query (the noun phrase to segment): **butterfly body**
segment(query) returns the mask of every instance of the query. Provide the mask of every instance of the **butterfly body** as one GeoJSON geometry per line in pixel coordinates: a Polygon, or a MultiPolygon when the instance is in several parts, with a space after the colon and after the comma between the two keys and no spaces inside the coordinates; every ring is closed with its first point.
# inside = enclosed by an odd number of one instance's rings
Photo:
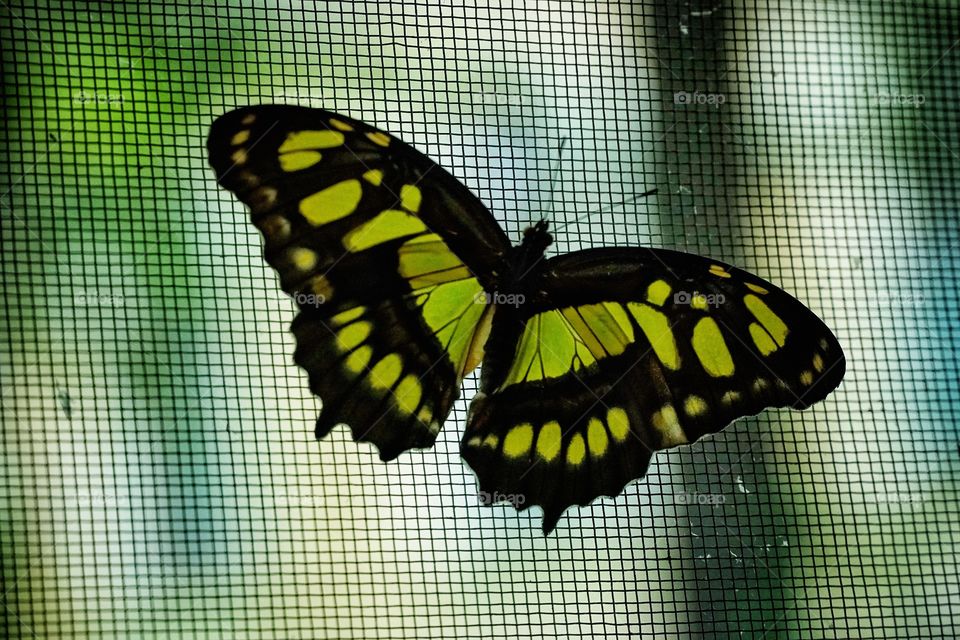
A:
{"type": "Polygon", "coordinates": [[[536,283],[543,270],[543,262],[547,249],[553,242],[553,238],[548,229],[549,225],[546,221],[542,220],[536,224],[525,229],[520,245],[515,247],[517,257],[514,262],[511,272],[512,280],[519,283],[524,281],[536,283]]]}
{"type": "Polygon", "coordinates": [[[724,263],[687,253],[638,247],[602,247],[546,258],[552,239],[544,220],[526,230],[520,244],[512,245],[491,213],[465,186],[414,148],[362,122],[328,111],[282,106],[260,106],[229,112],[214,123],[207,146],[219,181],[250,207],[254,223],[264,235],[266,260],[278,271],[281,287],[297,301],[300,311],[291,328],[298,344],[293,359],[308,373],[311,390],[323,400],[315,432],[322,438],[337,424],[348,424],[355,440],[372,442],[386,461],[409,449],[431,446],[459,394],[460,381],[481,363],[480,390],[471,403],[461,449],[485,496],[523,496],[514,506],[543,508],[545,532],[552,530],[566,507],[619,493],[627,483],[644,475],[654,451],[688,443],[767,407],[804,408],[825,398],[841,381],[846,363],[838,341],[815,314],[773,284],[724,263]]]}

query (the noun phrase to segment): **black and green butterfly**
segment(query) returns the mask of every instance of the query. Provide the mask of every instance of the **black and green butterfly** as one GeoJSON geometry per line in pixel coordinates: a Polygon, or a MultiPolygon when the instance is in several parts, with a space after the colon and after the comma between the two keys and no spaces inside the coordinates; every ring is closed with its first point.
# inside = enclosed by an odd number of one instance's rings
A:
{"type": "Polygon", "coordinates": [[[471,403],[461,453],[475,472],[485,501],[506,496],[519,508],[541,505],[548,534],[568,507],[619,494],[627,483],[644,475],[654,451],[693,442],[765,407],[807,408],[838,387],[846,365],[839,342],[816,315],[782,290],[756,276],[709,258],[667,250],[631,247],[596,248],[544,259],[551,237],[544,221],[526,230],[519,246],[512,245],[491,213],[463,184],[411,146],[362,122],[327,111],[287,106],[257,106],[232,111],[214,122],[207,146],[219,182],[251,208],[253,221],[265,237],[265,259],[278,271],[282,288],[297,300],[300,312],[291,326],[297,342],[294,360],[308,372],[311,390],[323,400],[315,434],[323,438],[336,424],[348,424],[355,440],[375,443],[383,460],[391,460],[407,449],[431,447],[458,396],[461,380],[482,362],[480,391],[471,403]]]}

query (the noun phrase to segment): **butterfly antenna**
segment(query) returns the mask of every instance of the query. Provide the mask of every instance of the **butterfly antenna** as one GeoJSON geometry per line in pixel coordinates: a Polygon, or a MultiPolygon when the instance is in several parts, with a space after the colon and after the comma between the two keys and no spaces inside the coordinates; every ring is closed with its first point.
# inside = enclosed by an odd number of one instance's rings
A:
{"type": "Polygon", "coordinates": [[[551,170],[550,179],[550,198],[547,209],[543,212],[544,219],[549,218],[549,222],[553,222],[553,217],[555,206],[555,201],[556,189],[559,179],[561,171],[562,154],[570,138],[565,136],[561,140],[557,152],[557,156],[555,160],[554,165],[551,170]]]}
{"type": "Polygon", "coordinates": [[[593,215],[603,213],[636,201],[640,199],[657,193],[657,189],[652,189],[642,193],[636,194],[619,202],[611,204],[598,210],[588,212],[580,216],[573,220],[553,229],[553,233],[556,233],[593,215]]]}

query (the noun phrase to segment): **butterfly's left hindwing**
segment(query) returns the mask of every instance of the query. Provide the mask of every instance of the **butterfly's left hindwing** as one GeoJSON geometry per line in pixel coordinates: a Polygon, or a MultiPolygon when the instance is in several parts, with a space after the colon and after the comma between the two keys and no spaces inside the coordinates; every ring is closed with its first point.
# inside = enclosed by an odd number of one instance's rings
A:
{"type": "Polygon", "coordinates": [[[292,326],[297,342],[295,360],[308,372],[311,388],[324,403],[316,426],[320,438],[336,424],[348,423],[356,440],[373,442],[386,460],[409,448],[431,446],[459,391],[460,380],[477,362],[490,315],[481,295],[503,266],[510,245],[494,218],[467,188],[423,155],[387,134],[355,120],[326,111],[284,106],[265,106],[234,110],[215,121],[207,145],[219,182],[250,207],[254,224],[263,232],[265,259],[278,271],[282,288],[296,300],[300,311],[292,326]]]}
{"type": "Polygon", "coordinates": [[[654,451],[692,442],[767,407],[805,408],[822,399],[840,383],[846,365],[839,343],[822,321],[795,299],[773,285],[746,272],[706,258],[671,251],[635,248],[600,248],[550,259],[537,286],[540,297],[517,310],[497,310],[483,367],[481,391],[472,405],[462,446],[463,455],[478,476],[483,496],[512,499],[516,506],[540,505],[544,511],[544,530],[550,532],[566,507],[587,504],[599,495],[616,496],[628,482],[644,475],[654,451]]]}

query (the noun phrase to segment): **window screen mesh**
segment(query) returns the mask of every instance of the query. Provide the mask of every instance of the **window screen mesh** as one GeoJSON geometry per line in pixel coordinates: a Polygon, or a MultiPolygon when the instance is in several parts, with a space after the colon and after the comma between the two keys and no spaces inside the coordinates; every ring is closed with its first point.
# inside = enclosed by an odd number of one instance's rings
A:
{"type": "Polygon", "coordinates": [[[146,3],[3,3],[2,278],[2,605],[0,615],[10,637],[486,638],[490,637],[943,638],[958,634],[958,419],[960,11],[953,2],[494,3],[466,8],[452,2],[206,3],[175,1],[146,3]],[[459,439],[476,381],[472,376],[434,448],[382,464],[370,446],[354,444],[342,427],[318,443],[311,432],[320,406],[291,357],[293,304],[280,290],[243,205],[218,187],[206,162],[205,139],[212,120],[229,109],[258,102],[321,106],[368,121],[415,145],[461,179],[489,205],[514,242],[531,220],[552,220],[558,252],[612,244],[661,246],[705,254],[746,268],[794,293],[828,323],[846,349],[849,371],[839,390],[806,413],[770,410],[691,446],[657,454],[647,476],[618,497],[569,511],[551,537],[540,533],[538,511],[480,506],[474,476],[459,457],[459,439]]]}

